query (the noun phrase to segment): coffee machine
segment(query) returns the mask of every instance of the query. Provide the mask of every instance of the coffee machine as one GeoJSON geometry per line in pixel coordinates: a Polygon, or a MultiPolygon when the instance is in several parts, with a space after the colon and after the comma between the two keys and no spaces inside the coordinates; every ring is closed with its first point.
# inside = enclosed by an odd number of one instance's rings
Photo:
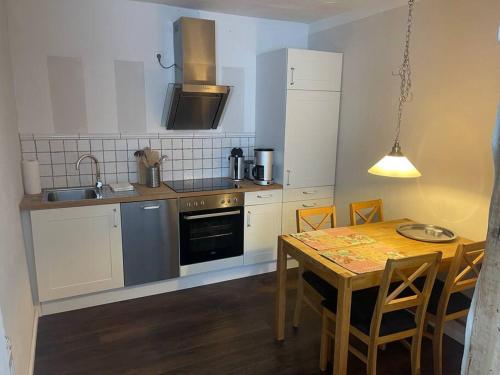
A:
{"type": "Polygon", "coordinates": [[[254,150],[255,164],[252,171],[253,180],[255,184],[262,185],[269,185],[273,184],[272,170],[273,164],[273,157],[274,149],[268,148],[258,148],[254,150]]]}

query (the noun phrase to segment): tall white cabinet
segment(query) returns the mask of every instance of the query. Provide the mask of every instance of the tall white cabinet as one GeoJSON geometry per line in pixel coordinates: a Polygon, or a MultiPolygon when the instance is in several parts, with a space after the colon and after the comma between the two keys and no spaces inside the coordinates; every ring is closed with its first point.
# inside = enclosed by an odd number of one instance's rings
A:
{"type": "Polygon", "coordinates": [[[283,49],[259,55],[257,59],[256,137],[256,147],[273,147],[275,151],[273,175],[275,181],[283,185],[282,233],[296,232],[295,213],[298,208],[317,207],[333,204],[340,99],[341,93],[342,54],[329,52],[294,49],[283,49]]]}

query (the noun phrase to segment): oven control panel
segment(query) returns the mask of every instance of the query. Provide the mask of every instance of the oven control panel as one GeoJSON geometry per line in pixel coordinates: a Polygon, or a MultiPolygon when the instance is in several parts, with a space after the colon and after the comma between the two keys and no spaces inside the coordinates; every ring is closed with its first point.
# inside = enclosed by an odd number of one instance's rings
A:
{"type": "Polygon", "coordinates": [[[204,210],[208,210],[233,207],[244,206],[244,193],[232,193],[230,194],[226,194],[210,195],[194,197],[184,198],[180,198],[180,206],[179,208],[180,212],[187,212],[204,210]]]}

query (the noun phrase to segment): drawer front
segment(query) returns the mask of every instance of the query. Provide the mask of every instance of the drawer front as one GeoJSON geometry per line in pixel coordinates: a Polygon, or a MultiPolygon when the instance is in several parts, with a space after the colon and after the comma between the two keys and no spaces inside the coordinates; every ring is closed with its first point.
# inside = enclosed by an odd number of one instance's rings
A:
{"type": "Polygon", "coordinates": [[[321,186],[319,187],[314,187],[291,189],[285,189],[283,192],[283,202],[288,202],[318,199],[333,198],[334,194],[334,186],[321,186]]]}
{"type": "Polygon", "coordinates": [[[311,200],[292,202],[283,203],[282,216],[282,234],[297,233],[296,212],[299,209],[308,208],[329,206],[333,205],[333,197],[331,198],[321,199],[315,200],[311,200]]]}
{"type": "Polygon", "coordinates": [[[245,192],[245,206],[252,205],[266,204],[273,203],[282,203],[282,190],[261,190],[263,191],[251,192],[245,192]]]}

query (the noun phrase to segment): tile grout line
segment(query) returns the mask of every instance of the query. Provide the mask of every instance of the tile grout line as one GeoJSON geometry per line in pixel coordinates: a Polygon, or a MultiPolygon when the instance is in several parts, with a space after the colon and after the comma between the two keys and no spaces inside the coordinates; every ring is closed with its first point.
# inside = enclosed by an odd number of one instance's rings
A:
{"type": "Polygon", "coordinates": [[[72,175],[69,161],[70,153],[74,152],[76,156],[89,152],[96,154],[103,164],[104,178],[107,184],[116,180],[136,182],[137,176],[137,170],[132,166],[133,161],[130,154],[134,149],[147,146],[152,147],[163,155],[168,155],[167,165],[162,167],[163,180],[172,179],[189,179],[213,177],[228,177],[228,167],[226,159],[232,147],[242,147],[245,154],[251,160],[254,141],[254,137],[248,134],[244,136],[233,136],[229,138],[215,137],[196,137],[184,135],[183,137],[159,138],[148,136],[133,139],[129,137],[125,139],[96,137],[77,137],[65,138],[57,137],[27,140],[26,136],[20,140],[23,155],[29,154],[39,159],[42,153],[47,153],[43,169],[50,170],[50,174],[44,183],[44,188],[57,185],[59,187],[81,185],[88,185],[84,179],[93,180],[94,166],[91,165],[91,175],[86,174],[81,171],[72,175]],[[54,167],[60,164],[64,169],[64,174],[57,176],[54,167]],[[40,149],[41,142],[47,143],[47,150],[40,149]],[[110,153],[112,157],[108,159],[103,156],[105,152],[110,153]],[[112,146],[103,146],[106,141],[112,146]],[[55,149],[56,143],[62,147],[55,149]],[[71,142],[76,145],[71,147],[71,142]]]}

